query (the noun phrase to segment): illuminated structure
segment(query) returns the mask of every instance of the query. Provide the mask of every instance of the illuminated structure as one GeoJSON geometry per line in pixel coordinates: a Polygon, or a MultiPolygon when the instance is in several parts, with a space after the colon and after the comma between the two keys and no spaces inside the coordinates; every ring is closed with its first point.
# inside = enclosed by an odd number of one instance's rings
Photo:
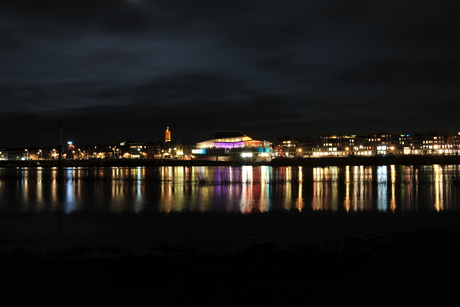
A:
{"type": "MultiPolygon", "coordinates": [[[[267,162],[276,157],[294,158],[299,157],[308,158],[362,156],[431,155],[453,155],[460,156],[460,132],[428,131],[412,134],[395,134],[383,133],[363,135],[324,135],[317,138],[303,138],[295,136],[284,136],[279,138],[276,146],[267,141],[255,140],[239,131],[216,131],[214,139],[197,143],[175,141],[171,142],[171,133],[168,126],[165,133],[165,144],[161,141],[140,143],[132,141],[125,141],[115,144],[78,145],[68,144],[65,156],[66,159],[116,159],[121,158],[144,159],[162,159],[228,161],[257,162],[267,162]]],[[[59,148],[47,147],[27,148],[0,148],[0,161],[15,160],[59,160],[59,148]]]]}
{"type": "Polygon", "coordinates": [[[5,149],[1,149],[0,147],[0,160],[8,160],[8,155],[6,154],[9,152],[5,149]]]}
{"type": "Polygon", "coordinates": [[[371,134],[363,136],[351,135],[326,135],[319,138],[307,139],[303,139],[296,137],[283,137],[278,139],[279,145],[276,147],[281,149],[280,156],[291,157],[336,157],[359,156],[412,155],[459,155],[460,151],[460,132],[453,132],[449,133],[441,131],[424,131],[426,132],[416,133],[411,135],[407,134],[391,134],[385,133],[371,134]]]}
{"type": "Polygon", "coordinates": [[[197,143],[196,148],[192,150],[193,159],[223,161],[232,161],[267,162],[273,160],[273,153],[272,142],[255,140],[239,131],[216,131],[214,139],[197,143]]]}
{"type": "Polygon", "coordinates": [[[168,126],[165,132],[165,143],[171,142],[171,130],[170,132],[169,128],[168,126]]]}

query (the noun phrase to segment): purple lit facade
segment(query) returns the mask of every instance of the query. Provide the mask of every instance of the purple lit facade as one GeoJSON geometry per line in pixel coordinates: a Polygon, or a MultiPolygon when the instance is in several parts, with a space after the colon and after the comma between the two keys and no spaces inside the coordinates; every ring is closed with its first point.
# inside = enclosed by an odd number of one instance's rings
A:
{"type": "Polygon", "coordinates": [[[214,143],[216,148],[243,148],[245,143],[246,142],[240,141],[242,142],[216,142],[214,143]]]}
{"type": "Polygon", "coordinates": [[[255,140],[239,131],[222,131],[215,134],[216,138],[202,142],[196,143],[196,147],[192,151],[192,159],[208,160],[213,161],[224,161],[257,162],[268,162],[274,157],[273,152],[272,143],[265,141],[261,141],[255,140]]]}

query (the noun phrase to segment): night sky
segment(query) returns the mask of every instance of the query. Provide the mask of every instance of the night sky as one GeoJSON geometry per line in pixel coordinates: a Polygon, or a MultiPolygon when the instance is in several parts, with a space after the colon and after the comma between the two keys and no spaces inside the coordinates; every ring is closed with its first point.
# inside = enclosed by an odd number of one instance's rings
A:
{"type": "Polygon", "coordinates": [[[31,1],[11,0],[0,3],[0,147],[51,146],[59,142],[58,124],[62,122],[64,142],[72,141],[76,144],[112,144],[127,140],[140,142],[163,140],[165,127],[170,126],[173,140],[197,142],[212,139],[217,130],[239,130],[255,138],[276,142],[277,137],[285,135],[312,137],[329,134],[413,133],[425,131],[460,131],[460,48],[456,45],[460,31],[460,1],[387,0],[255,1],[125,0],[31,1]]]}

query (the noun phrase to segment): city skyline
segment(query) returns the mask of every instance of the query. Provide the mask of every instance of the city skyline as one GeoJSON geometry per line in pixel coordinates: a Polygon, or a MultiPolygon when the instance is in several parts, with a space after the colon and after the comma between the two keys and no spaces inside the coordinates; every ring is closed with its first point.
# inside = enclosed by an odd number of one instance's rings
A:
{"type": "MultiPolygon", "coordinates": [[[[236,132],[241,133],[253,140],[266,141],[270,142],[274,146],[280,146],[286,140],[290,138],[302,141],[328,139],[358,139],[378,137],[415,137],[425,135],[430,137],[437,135],[442,135],[446,137],[452,136],[456,138],[460,135],[460,129],[449,131],[434,131],[426,130],[409,133],[407,132],[392,133],[380,132],[373,132],[362,134],[349,133],[351,134],[335,133],[321,135],[313,137],[296,135],[280,134],[273,141],[265,138],[255,138],[241,130],[235,129],[234,130],[210,131],[209,137],[205,139],[196,141],[174,139],[174,130],[169,125],[164,129],[162,138],[141,140],[134,138],[125,139],[114,142],[89,143],[87,142],[77,143],[72,140],[64,138],[59,139],[63,135],[62,123],[55,132],[58,137],[56,138],[57,142],[53,144],[27,145],[23,146],[3,146],[0,143],[0,149],[25,148],[58,148],[60,144],[64,148],[69,145],[84,146],[120,146],[120,144],[140,144],[155,143],[159,142],[163,144],[171,143],[193,144],[204,143],[209,140],[212,140],[216,138],[215,134],[228,132],[232,133],[236,132]]],[[[440,142],[444,142],[446,139],[439,139],[440,142]]]]}
{"type": "Polygon", "coordinates": [[[139,0],[69,1],[65,2],[18,0],[2,2],[0,6],[1,33],[0,62],[0,147],[43,146],[57,143],[57,125],[62,122],[65,141],[70,140],[77,144],[116,143],[125,140],[146,141],[163,139],[165,126],[173,127],[173,139],[197,142],[210,138],[215,130],[240,130],[256,138],[275,142],[279,136],[316,137],[329,134],[414,133],[425,131],[455,131],[458,126],[457,106],[460,99],[458,67],[459,48],[454,42],[459,29],[458,14],[460,4],[454,1],[372,1],[352,0],[268,2],[254,0],[225,2],[205,1],[153,1],[139,0]]]}

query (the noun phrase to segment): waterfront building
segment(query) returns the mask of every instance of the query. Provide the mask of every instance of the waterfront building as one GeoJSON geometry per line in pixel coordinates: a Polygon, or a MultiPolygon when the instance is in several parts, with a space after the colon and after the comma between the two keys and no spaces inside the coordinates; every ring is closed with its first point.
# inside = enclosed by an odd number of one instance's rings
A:
{"type": "Polygon", "coordinates": [[[51,159],[58,158],[58,151],[55,149],[51,147],[35,147],[33,148],[29,148],[29,152],[28,156],[29,160],[47,160],[51,159]]]}
{"type": "Polygon", "coordinates": [[[3,160],[8,160],[8,150],[5,148],[0,148],[0,161],[3,160]]]}
{"type": "MultiPolygon", "coordinates": [[[[146,142],[124,141],[116,144],[76,145],[69,143],[61,149],[63,159],[117,159],[121,158],[136,159],[162,159],[227,161],[244,162],[267,162],[276,157],[294,158],[298,157],[303,158],[337,157],[360,156],[418,155],[459,155],[460,145],[460,132],[427,131],[413,134],[397,134],[381,133],[365,135],[324,135],[317,138],[303,138],[295,136],[283,136],[278,138],[278,143],[275,147],[271,142],[263,140],[256,140],[240,131],[216,131],[213,139],[197,143],[171,140],[171,132],[168,126],[165,133],[165,141],[146,142]]],[[[31,147],[27,148],[0,148],[0,160],[54,160],[59,159],[59,147],[31,147]]]]}
{"type": "Polygon", "coordinates": [[[160,158],[165,159],[190,160],[192,155],[192,153],[191,152],[195,145],[194,143],[183,141],[176,141],[174,142],[169,142],[164,144],[162,148],[160,158]]]}
{"type": "Polygon", "coordinates": [[[291,157],[302,156],[302,148],[301,144],[303,143],[301,138],[296,136],[283,136],[278,138],[279,146],[280,150],[281,148],[280,155],[283,157],[291,157]]]}
{"type": "Polygon", "coordinates": [[[146,158],[147,154],[145,148],[146,150],[146,146],[144,143],[132,142],[128,144],[130,149],[129,151],[129,155],[126,155],[125,153],[125,157],[133,159],[141,159],[146,158]]]}
{"type": "Polygon", "coordinates": [[[9,148],[5,150],[4,150],[2,155],[8,157],[4,160],[20,161],[21,160],[29,160],[30,156],[29,155],[29,149],[25,148],[9,148]]]}
{"type": "Polygon", "coordinates": [[[279,143],[275,148],[281,149],[279,155],[285,157],[336,157],[359,156],[376,156],[399,155],[458,155],[460,144],[460,132],[449,133],[440,131],[437,132],[427,131],[410,135],[408,134],[391,134],[385,133],[371,134],[363,136],[351,135],[326,135],[311,139],[304,139],[292,136],[284,136],[278,139],[279,143]]]}
{"type": "Polygon", "coordinates": [[[163,142],[158,140],[159,141],[155,141],[152,146],[153,159],[162,159],[162,152],[164,147],[164,143],[163,142]]]}
{"type": "Polygon", "coordinates": [[[194,149],[191,151],[192,155],[192,159],[199,160],[226,161],[240,162],[244,161],[251,162],[267,162],[272,160],[275,154],[273,148],[272,143],[264,140],[255,140],[240,131],[216,131],[213,139],[197,143],[194,149]]]}

